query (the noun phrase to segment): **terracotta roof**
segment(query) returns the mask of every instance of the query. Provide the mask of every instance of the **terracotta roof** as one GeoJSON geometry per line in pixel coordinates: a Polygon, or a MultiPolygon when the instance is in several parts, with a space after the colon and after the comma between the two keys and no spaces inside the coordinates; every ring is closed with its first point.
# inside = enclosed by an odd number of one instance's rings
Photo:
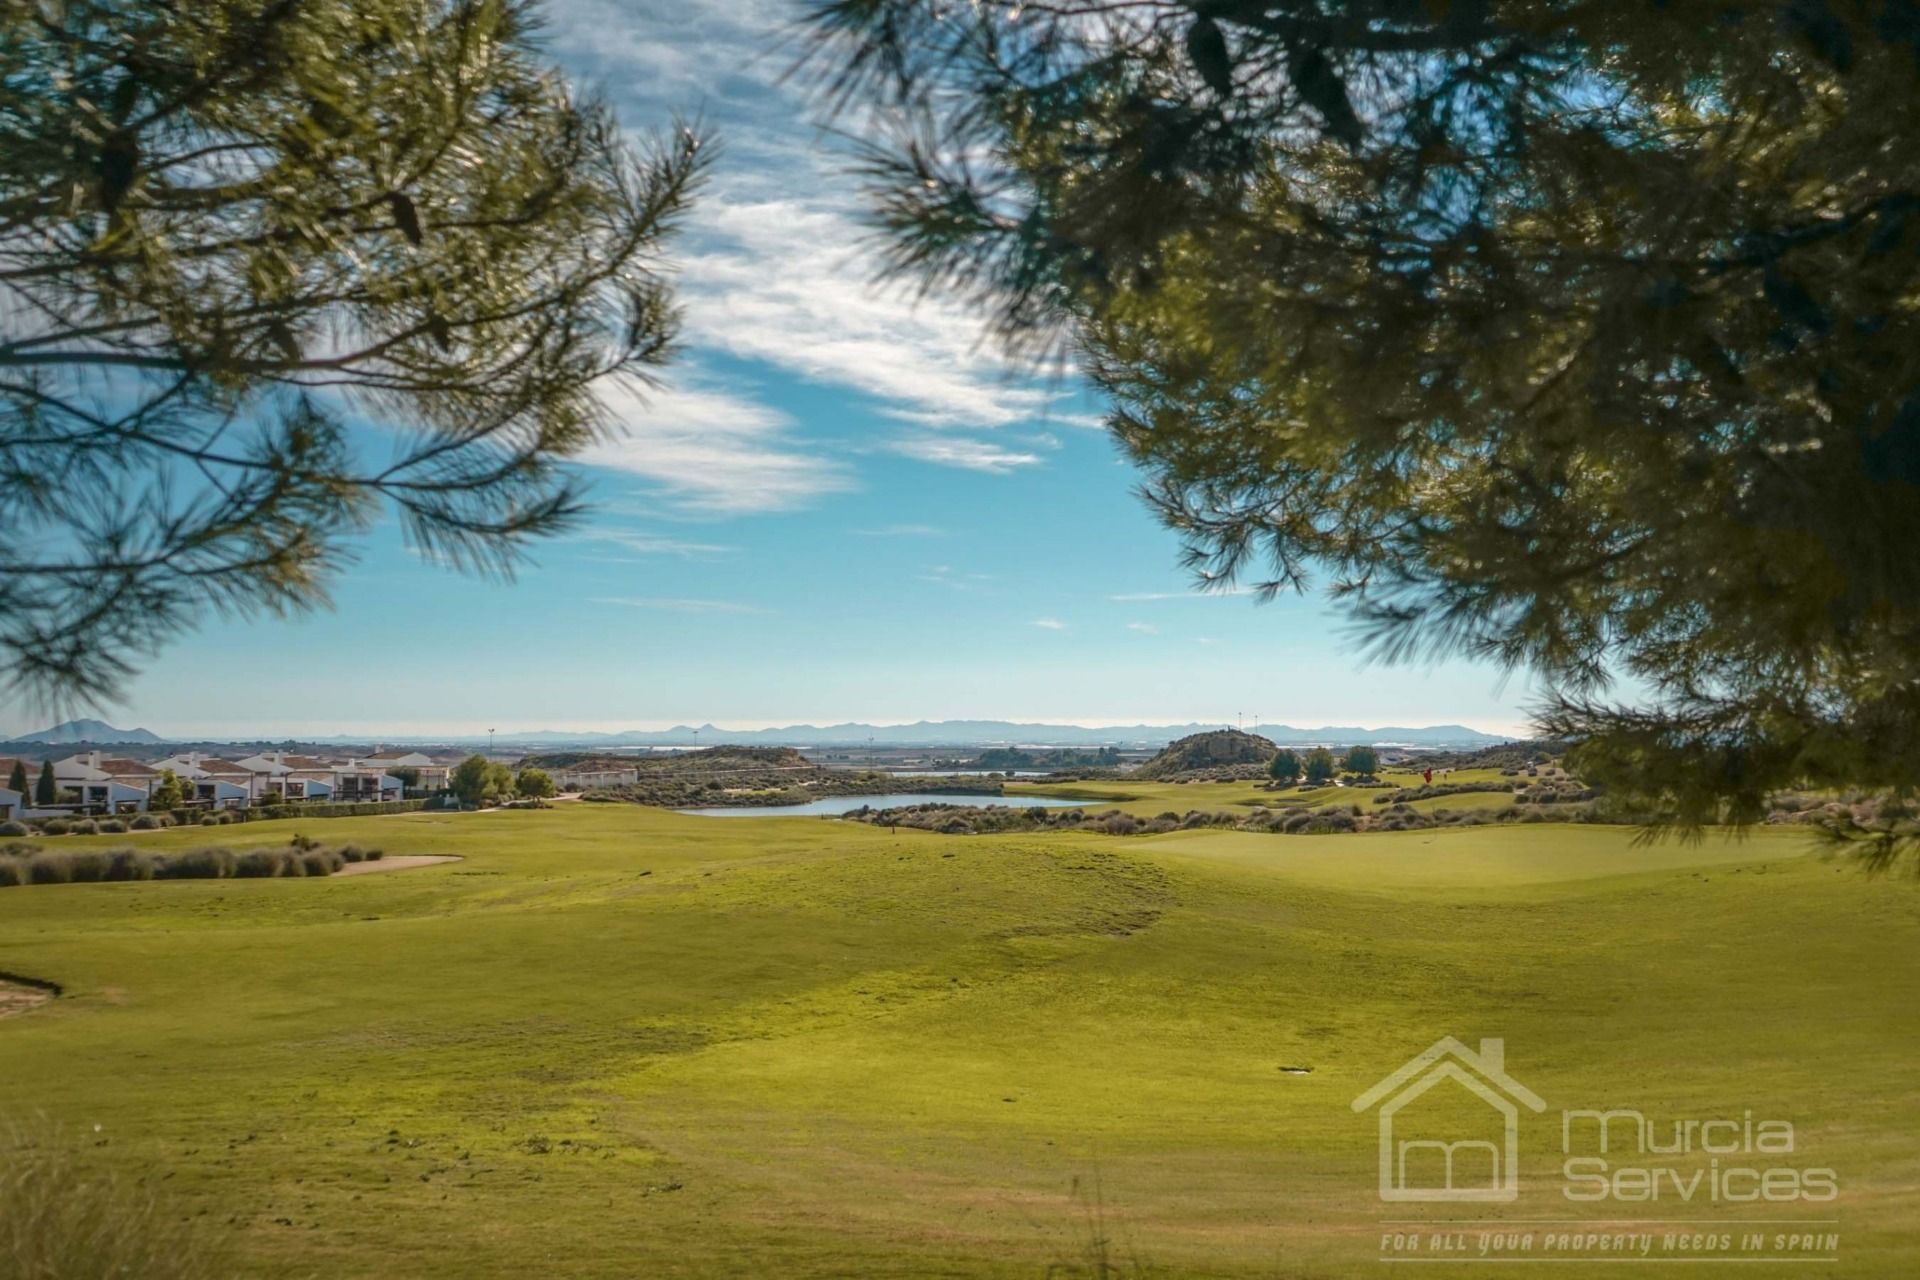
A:
{"type": "Polygon", "coordinates": [[[198,762],[197,767],[206,773],[227,776],[251,777],[251,773],[237,764],[222,759],[204,758],[198,762]]]}

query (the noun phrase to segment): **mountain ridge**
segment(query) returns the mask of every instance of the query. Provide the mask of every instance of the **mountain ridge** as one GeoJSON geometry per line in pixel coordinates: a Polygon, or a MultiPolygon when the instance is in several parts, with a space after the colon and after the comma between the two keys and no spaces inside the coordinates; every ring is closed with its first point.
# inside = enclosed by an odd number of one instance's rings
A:
{"type": "Polygon", "coordinates": [[[121,729],[96,719],[77,719],[60,723],[47,729],[9,739],[8,743],[35,743],[58,744],[93,743],[107,744],[116,743],[158,744],[168,741],[144,728],[121,729]]]}

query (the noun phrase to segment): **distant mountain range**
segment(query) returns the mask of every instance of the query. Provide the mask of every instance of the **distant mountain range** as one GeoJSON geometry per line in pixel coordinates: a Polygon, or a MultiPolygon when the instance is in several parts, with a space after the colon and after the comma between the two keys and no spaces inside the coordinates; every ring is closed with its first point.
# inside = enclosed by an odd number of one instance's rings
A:
{"type": "Polygon", "coordinates": [[[19,743],[69,744],[80,743],[112,744],[116,743],[159,744],[167,740],[143,728],[121,729],[96,719],[78,719],[65,722],[44,730],[19,736],[11,741],[19,743]]]}
{"type": "MultiPolygon", "coordinates": [[[[820,726],[807,724],[757,730],[721,729],[709,724],[697,728],[683,725],[664,730],[587,733],[556,731],[499,734],[500,744],[578,745],[602,747],[734,744],[797,746],[974,746],[1041,745],[1045,746],[1162,745],[1181,737],[1230,726],[1202,723],[1097,727],[990,720],[951,720],[895,725],[848,723],[820,726]]],[[[1354,726],[1307,728],[1262,724],[1258,733],[1280,745],[1383,743],[1430,747],[1479,747],[1512,740],[1459,725],[1367,728],[1354,726]]]]}
{"type": "MultiPolygon", "coordinates": [[[[990,720],[953,720],[896,725],[849,723],[820,726],[805,724],[759,730],[729,730],[710,725],[603,733],[571,731],[501,732],[496,739],[498,746],[661,747],[729,744],[787,746],[985,747],[996,746],[1123,746],[1158,747],[1192,734],[1232,727],[1218,723],[1097,727],[990,720]]],[[[1324,726],[1312,729],[1262,723],[1259,734],[1279,745],[1391,744],[1429,748],[1476,748],[1513,740],[1455,724],[1419,727],[1324,726]]],[[[169,741],[143,728],[123,730],[97,720],[83,718],[11,740],[15,743],[157,744],[169,741]]],[[[300,737],[297,741],[317,743],[448,744],[486,743],[485,734],[438,736],[356,736],[300,737]]]]}

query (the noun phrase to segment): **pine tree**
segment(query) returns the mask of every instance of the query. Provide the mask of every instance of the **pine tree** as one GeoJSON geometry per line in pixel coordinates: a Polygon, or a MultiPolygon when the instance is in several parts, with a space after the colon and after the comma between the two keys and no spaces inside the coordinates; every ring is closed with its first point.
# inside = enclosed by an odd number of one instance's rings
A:
{"type": "Polygon", "coordinates": [[[11,771],[7,788],[24,798],[28,795],[28,781],[24,761],[16,759],[11,771]]]}
{"type": "MultiPolygon", "coordinates": [[[[868,166],[896,270],[978,299],[1017,349],[1075,349],[1109,403],[1109,424],[1204,586],[1250,580],[1266,593],[1325,583],[1387,660],[1467,654],[1541,675],[1543,731],[1583,740],[1574,762],[1584,778],[1692,823],[1758,820],[1772,791],[1798,785],[1920,791],[1920,309],[1920,134],[1888,123],[1920,117],[1920,23],[1911,4],[1625,0],[1095,0],[1075,5],[956,6],[940,0],[816,0],[817,62],[834,103],[878,105],[900,121],[868,166]],[[1625,704],[1608,692],[1624,676],[1642,698],[1625,704]]],[[[1902,847],[1891,825],[1869,851],[1884,861],[1902,847]]]]}
{"type": "Polygon", "coordinates": [[[705,166],[700,137],[685,128],[637,153],[603,104],[574,92],[537,51],[535,7],[524,0],[191,0],[50,0],[0,5],[0,501],[0,684],[67,702],[112,693],[144,657],[212,611],[285,612],[320,604],[348,541],[389,509],[417,552],[456,567],[508,573],[530,541],[566,528],[581,512],[581,485],[562,463],[613,428],[602,393],[645,376],[666,356],[676,326],[660,250],[705,166]],[[376,449],[355,440],[354,417],[381,427],[376,449]]]}
{"type": "Polygon", "coordinates": [[[60,795],[60,789],[55,776],[52,761],[44,761],[38,778],[34,795],[35,802],[42,806],[52,805],[58,802],[60,795]]]}

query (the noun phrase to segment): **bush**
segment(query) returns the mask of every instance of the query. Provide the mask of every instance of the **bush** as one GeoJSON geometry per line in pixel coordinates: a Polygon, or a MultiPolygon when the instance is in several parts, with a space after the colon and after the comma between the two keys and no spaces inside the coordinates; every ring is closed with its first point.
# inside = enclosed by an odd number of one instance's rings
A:
{"type": "Polygon", "coordinates": [[[70,826],[67,820],[55,818],[45,820],[40,823],[40,831],[47,835],[63,835],[68,833],[70,826]]]}
{"type": "Polygon", "coordinates": [[[235,857],[230,850],[218,848],[204,848],[165,856],[156,867],[156,879],[195,879],[226,878],[234,875],[235,857]]]}
{"type": "Polygon", "coordinates": [[[79,819],[72,822],[68,828],[69,833],[82,835],[97,834],[99,830],[98,823],[90,819],[79,819]]]}
{"type": "Polygon", "coordinates": [[[27,865],[24,859],[8,854],[0,854],[0,887],[11,887],[27,883],[27,865]]]}
{"type": "Polygon", "coordinates": [[[125,821],[117,818],[109,818],[98,821],[95,825],[98,833],[107,834],[119,834],[128,831],[128,826],[125,821]]]}
{"type": "Polygon", "coordinates": [[[39,885],[72,883],[72,865],[67,855],[56,853],[40,853],[29,858],[27,866],[27,883],[39,885]]]}
{"type": "Polygon", "coordinates": [[[339,871],[345,864],[345,858],[337,851],[320,848],[312,848],[301,853],[300,860],[304,865],[306,876],[329,876],[339,871]]]}
{"type": "Polygon", "coordinates": [[[31,834],[31,829],[25,824],[16,820],[10,820],[0,824],[0,837],[22,837],[31,834]]]}
{"type": "MultiPolygon", "coordinates": [[[[263,878],[281,876],[288,858],[279,850],[256,849],[241,853],[235,860],[233,875],[239,878],[263,878]]],[[[304,874],[304,869],[299,873],[304,874]]]]}
{"type": "Polygon", "coordinates": [[[158,829],[162,825],[159,817],[151,813],[144,813],[135,817],[130,824],[130,829],[140,831],[158,829]]]}
{"type": "Polygon", "coordinates": [[[107,852],[105,873],[101,878],[110,881],[144,881],[154,879],[153,860],[146,853],[131,849],[115,849],[107,852]]]}

